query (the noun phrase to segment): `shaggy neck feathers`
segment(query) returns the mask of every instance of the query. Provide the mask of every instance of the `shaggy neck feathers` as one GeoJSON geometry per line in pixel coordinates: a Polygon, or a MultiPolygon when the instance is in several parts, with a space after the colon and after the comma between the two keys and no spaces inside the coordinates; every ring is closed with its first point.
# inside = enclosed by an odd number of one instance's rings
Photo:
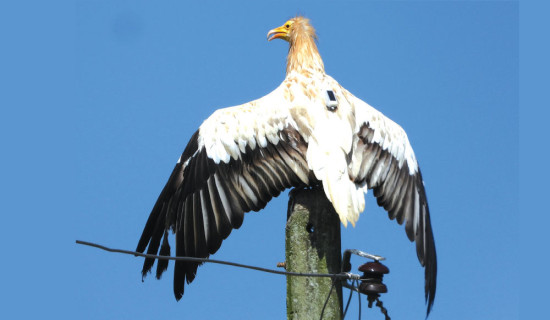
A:
{"type": "Polygon", "coordinates": [[[287,75],[292,71],[302,72],[307,70],[310,71],[324,73],[324,65],[315,42],[317,38],[314,28],[310,25],[309,20],[301,17],[296,18],[289,36],[290,47],[287,59],[287,75]]]}

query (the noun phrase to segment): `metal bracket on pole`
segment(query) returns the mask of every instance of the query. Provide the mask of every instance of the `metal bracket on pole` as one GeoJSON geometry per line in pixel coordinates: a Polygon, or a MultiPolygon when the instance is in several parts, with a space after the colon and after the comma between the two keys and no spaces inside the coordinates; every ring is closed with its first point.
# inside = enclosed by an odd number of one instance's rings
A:
{"type": "Polygon", "coordinates": [[[361,282],[358,288],[345,282],[342,283],[342,286],[354,291],[367,295],[367,299],[369,303],[369,308],[371,308],[374,301],[376,301],[380,296],[380,294],[387,292],[387,286],[382,282],[384,274],[389,274],[389,269],[380,262],[386,259],[383,257],[367,253],[354,249],[348,249],[344,251],[342,265],[342,272],[347,272],[351,271],[351,255],[353,254],[373,260],[375,262],[368,262],[360,266],[358,270],[363,272],[361,278],[361,282]]]}
{"type": "Polygon", "coordinates": [[[344,252],[342,262],[342,272],[347,272],[351,271],[351,265],[350,261],[351,259],[351,255],[353,254],[369,259],[373,260],[377,262],[386,260],[386,258],[381,256],[376,255],[367,253],[356,249],[346,249],[344,252]]]}

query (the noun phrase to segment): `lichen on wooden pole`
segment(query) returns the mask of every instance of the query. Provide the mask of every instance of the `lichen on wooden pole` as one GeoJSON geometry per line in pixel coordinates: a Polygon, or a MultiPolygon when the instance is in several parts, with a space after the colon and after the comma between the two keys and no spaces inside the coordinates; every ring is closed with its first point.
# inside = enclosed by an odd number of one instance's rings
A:
{"type": "MultiPolygon", "coordinates": [[[[337,214],[321,188],[295,189],[291,191],[287,216],[286,235],[286,270],[291,272],[314,273],[339,273],[341,269],[341,255],[340,222],[337,214]]],[[[332,292],[323,314],[323,319],[342,319],[342,290],[341,283],[337,280],[333,288],[331,278],[309,277],[296,277],[288,276],[287,281],[287,319],[319,319],[326,300],[332,287],[332,292]]]]}

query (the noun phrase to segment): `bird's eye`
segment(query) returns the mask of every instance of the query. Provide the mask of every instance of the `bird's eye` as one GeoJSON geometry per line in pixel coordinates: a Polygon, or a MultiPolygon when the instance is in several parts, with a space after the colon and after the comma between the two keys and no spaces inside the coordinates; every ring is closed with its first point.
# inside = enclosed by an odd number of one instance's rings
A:
{"type": "Polygon", "coordinates": [[[286,24],[285,26],[287,29],[290,28],[290,24],[286,24]]]}

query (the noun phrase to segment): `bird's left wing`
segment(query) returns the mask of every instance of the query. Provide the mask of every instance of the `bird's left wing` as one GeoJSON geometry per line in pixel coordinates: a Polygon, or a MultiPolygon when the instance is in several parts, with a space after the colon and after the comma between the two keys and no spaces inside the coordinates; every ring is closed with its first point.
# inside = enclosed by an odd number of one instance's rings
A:
{"type": "Polygon", "coordinates": [[[351,177],[357,184],[365,183],[369,189],[373,189],[378,205],[384,208],[388,213],[391,220],[396,219],[399,224],[405,223],[406,233],[410,241],[415,241],[418,259],[425,268],[425,295],[429,313],[434,300],[436,287],[437,263],[435,245],[431,224],[428,204],[422,176],[412,148],[405,132],[400,126],[366,103],[346,91],[346,99],[354,106],[356,122],[349,172],[351,177]]]}
{"type": "MultiPolygon", "coordinates": [[[[137,251],[163,255],[171,255],[167,236],[171,229],[175,234],[176,256],[205,257],[216,252],[225,238],[234,230],[241,226],[245,212],[261,210],[272,197],[278,196],[285,188],[309,184],[310,174],[304,155],[307,145],[298,131],[289,111],[288,103],[280,87],[267,96],[244,105],[218,110],[204,122],[191,138],[159,197],[151,213],[137,247],[137,251]]],[[[185,282],[190,283],[195,277],[198,263],[179,261],[175,262],[174,293],[178,300],[183,295],[185,282]]],[[[166,269],[169,260],[158,260],[156,275],[158,279],[166,269]]],[[[154,265],[154,259],[146,259],[142,271],[144,277],[154,265]]]]}

